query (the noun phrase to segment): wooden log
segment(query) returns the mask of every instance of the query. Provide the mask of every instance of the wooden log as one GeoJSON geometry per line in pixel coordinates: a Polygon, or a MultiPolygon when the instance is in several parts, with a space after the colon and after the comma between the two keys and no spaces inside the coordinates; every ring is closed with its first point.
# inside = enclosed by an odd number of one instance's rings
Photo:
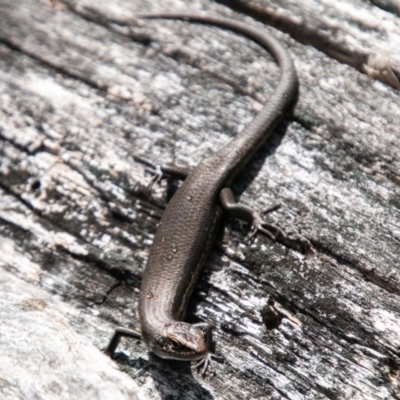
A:
{"type": "Polygon", "coordinates": [[[136,21],[137,13],[165,10],[166,4],[155,1],[75,1],[3,0],[0,4],[0,236],[2,278],[0,295],[2,356],[2,395],[8,399],[30,397],[67,399],[81,389],[81,398],[117,398],[96,388],[102,375],[105,387],[119,386],[120,398],[131,398],[135,381],[148,398],[223,399],[289,398],[310,399],[386,399],[399,397],[400,295],[399,111],[398,72],[400,22],[396,16],[367,2],[228,2],[231,7],[204,0],[168,2],[168,11],[201,12],[240,19],[275,34],[290,50],[298,72],[300,87],[297,104],[234,183],[234,191],[246,202],[261,211],[278,202],[281,208],[265,218],[288,232],[288,241],[274,242],[260,236],[250,245],[244,241],[249,228],[228,217],[196,290],[188,314],[188,321],[212,321],[217,354],[225,357],[210,380],[186,363],[161,360],[150,354],[141,342],[124,340],[115,360],[130,377],[118,375],[101,353],[116,326],[138,328],[137,300],[141,277],[156,227],[171,191],[165,182],[149,191],[145,160],[156,165],[170,161],[193,167],[241,130],[274,92],[279,70],[271,57],[251,41],[225,30],[177,21],[136,21]],[[24,366],[36,384],[26,389],[24,366]],[[38,353],[42,354],[44,369],[34,369],[38,353]],[[63,389],[56,393],[49,382],[56,382],[63,389]],[[390,53],[390,60],[382,63],[382,55],[390,53]]]}

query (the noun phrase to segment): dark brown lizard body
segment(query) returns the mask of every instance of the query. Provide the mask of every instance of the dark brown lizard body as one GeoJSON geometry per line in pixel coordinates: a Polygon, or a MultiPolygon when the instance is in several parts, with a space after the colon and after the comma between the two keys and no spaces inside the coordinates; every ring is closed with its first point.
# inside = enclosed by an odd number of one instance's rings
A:
{"type": "MultiPolygon", "coordinates": [[[[142,335],[150,350],[160,357],[181,360],[196,360],[207,359],[209,352],[208,339],[210,327],[207,323],[193,324],[182,322],[193,289],[213,242],[222,210],[226,209],[240,218],[253,221],[253,232],[260,231],[271,236],[261,220],[259,214],[242,204],[236,203],[229,187],[232,180],[243,166],[263,143],[281,118],[293,99],[297,89],[296,73],[289,55],[279,42],[267,33],[240,22],[216,17],[167,14],[142,16],[139,18],[156,18],[179,19],[221,27],[234,31],[251,39],[270,52],[279,64],[281,71],[280,79],[273,97],[262,109],[248,126],[220,150],[197,166],[186,178],[169,203],[163,215],[154,240],[143,276],[139,300],[139,310],[142,335]]],[[[107,350],[109,354],[113,354],[121,336],[137,337],[136,332],[120,328],[116,332],[107,350]]]]}

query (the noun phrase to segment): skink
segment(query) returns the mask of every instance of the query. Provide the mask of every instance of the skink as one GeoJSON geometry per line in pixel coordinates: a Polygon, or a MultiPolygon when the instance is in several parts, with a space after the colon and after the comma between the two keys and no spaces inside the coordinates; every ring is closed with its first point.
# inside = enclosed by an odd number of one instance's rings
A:
{"type": "MultiPolygon", "coordinates": [[[[290,104],[297,91],[297,77],[292,61],[286,49],[274,38],[264,31],[252,27],[248,24],[218,17],[170,14],[142,15],[146,19],[177,19],[221,27],[238,33],[251,39],[270,52],[280,66],[280,78],[274,95],[244,130],[212,156],[207,158],[191,171],[185,172],[182,168],[171,166],[162,168],[165,173],[187,176],[167,206],[157,230],[146,267],[143,274],[139,298],[139,311],[142,337],[150,350],[162,358],[180,360],[200,360],[206,369],[211,358],[210,347],[211,324],[206,323],[189,324],[183,321],[188,302],[202,267],[208,255],[216,234],[222,210],[227,210],[242,219],[252,222],[252,233],[260,232],[274,238],[270,231],[272,227],[262,222],[261,216],[249,207],[235,201],[230,185],[235,176],[267,138],[290,104]]],[[[122,336],[139,337],[138,333],[129,329],[118,328],[105,352],[113,354],[122,336]]]]}

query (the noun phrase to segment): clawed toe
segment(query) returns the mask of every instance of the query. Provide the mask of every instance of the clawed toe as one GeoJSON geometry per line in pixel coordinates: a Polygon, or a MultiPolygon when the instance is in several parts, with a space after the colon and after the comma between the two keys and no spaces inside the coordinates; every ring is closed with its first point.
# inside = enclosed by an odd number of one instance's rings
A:
{"type": "MultiPolygon", "coordinates": [[[[275,225],[263,222],[260,214],[253,215],[253,221],[250,233],[247,238],[247,241],[251,242],[254,238],[256,234],[260,232],[269,238],[274,241],[276,240],[277,236],[285,237],[286,236],[282,229],[275,225]]],[[[276,206],[273,208],[276,209],[276,206]]]]}
{"type": "Polygon", "coordinates": [[[151,175],[152,173],[152,177],[149,184],[148,184],[147,188],[150,189],[152,188],[154,184],[159,184],[164,177],[164,174],[162,170],[160,165],[158,165],[154,167],[147,167],[146,166],[145,171],[150,173],[151,175]]]}
{"type": "Polygon", "coordinates": [[[204,376],[208,370],[213,376],[215,374],[215,370],[213,360],[220,361],[224,360],[223,359],[222,357],[216,356],[216,355],[212,353],[208,353],[207,355],[196,364],[196,368],[198,368],[202,367],[201,370],[201,374],[204,376]]]}

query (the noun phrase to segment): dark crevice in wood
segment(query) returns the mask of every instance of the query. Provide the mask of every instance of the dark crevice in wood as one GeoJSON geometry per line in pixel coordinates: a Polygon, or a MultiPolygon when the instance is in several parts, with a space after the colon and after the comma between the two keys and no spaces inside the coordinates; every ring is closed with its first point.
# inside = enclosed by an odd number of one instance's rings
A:
{"type": "MultiPolygon", "coordinates": [[[[332,323],[328,320],[321,317],[317,313],[313,312],[311,307],[309,305],[302,307],[300,302],[294,298],[293,300],[280,292],[265,279],[262,279],[255,282],[263,287],[264,291],[268,287],[267,291],[284,307],[294,313],[294,315],[303,315],[308,317],[312,320],[319,326],[323,327],[339,340],[336,342],[345,341],[350,345],[355,344],[362,346],[367,346],[379,352],[388,353],[389,349],[384,344],[383,346],[379,345],[373,340],[367,340],[365,335],[357,330],[356,336],[361,336],[357,338],[351,335],[347,335],[341,326],[336,326],[336,323],[332,323]],[[383,352],[382,348],[385,349],[383,352]]],[[[341,356],[347,359],[353,363],[359,365],[357,361],[350,356],[341,354],[341,356]]],[[[231,299],[233,303],[237,304],[234,297],[230,296],[229,293],[223,292],[226,297],[231,299]]],[[[260,323],[260,320],[252,318],[247,315],[248,318],[254,322],[260,323]]],[[[312,334],[309,335],[311,341],[315,340],[316,336],[312,334]]],[[[220,292],[222,291],[213,285],[212,284],[213,290],[220,292]]],[[[326,347],[326,343],[322,343],[320,347],[326,347]]],[[[237,334],[241,333],[236,330],[231,331],[237,334]]],[[[252,277],[248,275],[244,277],[252,279],[252,277]]],[[[240,281],[244,280],[242,275],[240,281]]],[[[244,333],[245,336],[248,333],[244,333]]]]}
{"type": "MultiPolygon", "coordinates": [[[[85,76],[79,73],[74,73],[72,68],[66,67],[61,66],[51,62],[45,58],[34,52],[28,50],[19,45],[17,41],[13,41],[12,39],[1,37],[0,39],[0,43],[6,46],[10,49],[14,51],[18,52],[32,59],[37,62],[41,65],[57,73],[59,73],[65,76],[81,82],[101,92],[107,93],[108,85],[104,84],[101,85],[93,80],[90,79],[89,75],[85,76]]],[[[114,95],[109,97],[115,97],[114,95]]]]}
{"type": "Polygon", "coordinates": [[[400,289],[398,283],[397,285],[393,283],[389,282],[384,278],[378,275],[375,269],[370,270],[362,269],[360,267],[360,270],[367,281],[372,283],[384,290],[392,294],[396,295],[400,295],[400,289]]]}
{"type": "MultiPolygon", "coordinates": [[[[340,348],[340,342],[345,341],[349,346],[356,345],[361,347],[365,347],[388,357],[398,357],[399,353],[393,352],[393,349],[384,344],[381,344],[378,338],[373,335],[371,335],[364,329],[360,327],[361,330],[354,330],[355,327],[354,320],[350,321],[346,320],[339,326],[337,326],[337,322],[333,323],[324,323],[322,318],[318,318],[320,324],[328,330],[333,337],[337,338],[337,343],[340,348]],[[353,327],[352,331],[348,330],[349,326],[353,327]]],[[[344,354],[340,353],[339,355],[355,365],[369,371],[371,370],[357,362],[357,353],[354,359],[350,354],[344,354]]],[[[309,339],[318,342],[318,335],[313,334],[309,339]]],[[[322,348],[326,347],[331,348],[326,342],[319,342],[322,348]]],[[[314,314],[306,312],[312,318],[314,314]]]]}
{"type": "MultiPolygon", "coordinates": [[[[294,311],[296,316],[300,314],[308,317],[316,323],[320,327],[324,328],[329,331],[332,336],[336,338],[338,345],[341,340],[343,340],[349,344],[357,344],[365,346],[367,344],[361,338],[359,339],[345,334],[340,331],[340,328],[337,328],[335,324],[329,323],[329,321],[319,316],[318,313],[313,312],[310,306],[302,307],[299,301],[295,299],[291,300],[286,296],[282,294],[275,290],[273,296],[278,300],[280,304],[289,309],[294,311]]],[[[310,333],[309,335],[311,342],[317,338],[314,334],[310,333]]],[[[351,357],[347,356],[349,360],[356,364],[358,363],[351,357]]],[[[323,345],[321,343],[322,348],[326,346],[325,342],[323,345]]],[[[268,282],[265,279],[264,282],[268,282]]]]}
{"type": "MultiPolygon", "coordinates": [[[[261,352],[265,358],[260,357],[260,355],[255,353],[256,352],[249,351],[249,354],[253,357],[257,359],[269,368],[273,370],[278,374],[285,377],[285,378],[298,385],[300,381],[305,381],[305,377],[298,374],[294,377],[289,377],[283,372],[278,370],[276,366],[276,360],[271,360],[267,353],[258,347],[257,350],[261,352]]],[[[265,384],[268,384],[270,386],[281,396],[280,399],[290,399],[290,396],[283,390],[272,380],[266,377],[265,380],[265,384]]],[[[313,388],[309,381],[307,381],[307,386],[309,390],[312,390],[313,388]]],[[[262,377],[259,378],[262,379],[262,377]]]]}
{"type": "Polygon", "coordinates": [[[340,264],[360,273],[367,281],[392,294],[400,296],[400,289],[398,284],[389,282],[382,277],[378,275],[374,269],[369,270],[354,261],[345,258],[335,253],[331,250],[325,247],[319,242],[311,241],[315,249],[326,257],[333,259],[338,264],[340,264]]]}
{"type": "MultiPolygon", "coordinates": [[[[392,353],[392,349],[385,345],[380,344],[372,334],[372,336],[361,327],[359,331],[357,328],[353,319],[350,324],[348,320],[343,320],[338,326],[337,320],[331,324],[325,319],[318,316],[307,309],[298,309],[328,331],[332,337],[336,339],[335,343],[340,347],[344,345],[340,344],[344,341],[350,346],[355,345],[362,347],[366,347],[369,349],[388,356],[392,353]],[[350,325],[353,328],[352,331],[348,331],[350,325]]],[[[327,341],[323,341],[313,332],[309,332],[309,340],[314,342],[322,348],[327,348],[332,350],[332,348],[327,341]]],[[[369,369],[362,365],[357,360],[357,354],[355,358],[350,354],[338,353],[340,357],[357,366],[370,371],[369,369]]],[[[397,356],[399,354],[393,354],[393,356],[397,356]]]]}
{"type": "Polygon", "coordinates": [[[0,182],[0,188],[13,197],[25,206],[36,215],[44,220],[45,223],[49,224],[52,229],[59,231],[66,232],[77,239],[84,242],[86,244],[91,244],[84,241],[84,239],[79,236],[74,232],[73,232],[66,227],[56,223],[54,220],[49,218],[40,211],[35,208],[30,202],[26,200],[18,193],[14,191],[4,183],[0,182]]]}
{"type": "Polygon", "coordinates": [[[323,342],[316,334],[315,336],[311,337],[313,341],[322,348],[326,347],[328,351],[330,351],[338,357],[346,360],[351,364],[356,366],[369,372],[371,372],[371,370],[365,366],[361,364],[354,358],[350,355],[339,352],[330,344],[326,341],[323,342]]]}
{"type": "Polygon", "coordinates": [[[136,221],[123,213],[119,210],[110,210],[110,214],[112,218],[116,221],[120,222],[124,224],[131,224],[135,222],[136,221]]]}
{"type": "MultiPolygon", "coordinates": [[[[337,338],[337,344],[342,340],[346,341],[349,345],[354,344],[365,346],[366,342],[362,338],[358,339],[341,332],[339,328],[325,319],[320,317],[317,313],[313,312],[310,306],[302,307],[300,302],[294,298],[293,300],[286,295],[283,294],[267,280],[263,279],[255,281],[251,276],[247,275],[244,277],[251,279],[272,295],[276,301],[295,315],[303,315],[308,317],[312,320],[319,326],[324,328],[337,338]]],[[[231,299],[231,302],[238,305],[235,297],[215,286],[211,285],[213,290],[224,295],[227,298],[231,299]]],[[[247,314],[246,317],[254,323],[261,324],[260,318],[254,318],[247,314]]],[[[230,329],[236,336],[247,335],[247,332],[240,332],[235,329],[230,329]]],[[[357,361],[351,357],[341,355],[353,363],[358,365],[357,361]]],[[[380,350],[375,345],[371,345],[371,347],[378,351],[380,350]]],[[[310,334],[310,340],[314,340],[316,336],[310,334]]],[[[244,310],[250,313],[254,313],[254,310],[244,310]]],[[[327,344],[321,344],[321,347],[325,347],[327,344]]],[[[243,275],[239,281],[243,281],[243,275]]],[[[287,315],[282,317],[287,318],[287,315]]],[[[244,308],[240,306],[242,310],[244,308]]]]}
{"type": "MultiPolygon", "coordinates": [[[[0,221],[4,222],[3,223],[3,224],[11,226],[16,229],[23,234],[27,234],[32,235],[29,229],[27,229],[22,226],[18,224],[13,221],[7,219],[1,216],[0,217],[0,221]]],[[[1,183],[0,186],[1,188],[1,183]]]]}
{"type": "Polygon", "coordinates": [[[3,135],[3,133],[5,130],[1,125],[0,128],[0,139],[4,142],[8,143],[17,149],[26,154],[30,156],[34,155],[41,152],[49,150],[44,146],[43,142],[38,146],[35,147],[31,149],[30,150],[28,145],[28,147],[23,146],[16,142],[10,139],[3,135]]]}
{"type": "MultiPolygon", "coordinates": [[[[266,349],[247,338],[252,337],[257,340],[261,338],[248,333],[243,333],[241,340],[246,342],[240,346],[245,349],[249,354],[271,369],[277,374],[282,376],[294,383],[299,384],[300,381],[310,390],[315,390],[315,385],[303,375],[299,374],[297,370],[291,367],[291,363],[293,362],[293,358],[289,355],[284,356],[275,354],[275,356],[281,356],[281,358],[276,358],[264,350],[266,349]],[[290,373],[289,375],[287,371],[282,371],[282,364],[290,373]]],[[[273,382],[266,378],[265,383],[272,387],[284,397],[281,398],[289,398],[285,392],[280,390],[273,382]]],[[[246,375],[246,370],[245,372],[232,366],[231,366],[235,371],[235,375],[246,375]]],[[[264,378],[259,375],[255,376],[257,381],[264,378]]],[[[236,337],[240,337],[237,331],[235,331],[236,337]]],[[[226,329],[224,330],[227,332],[233,332],[226,329]]],[[[250,376],[254,379],[253,372],[250,376]]]]}
{"type": "Polygon", "coordinates": [[[295,122],[300,125],[300,127],[309,132],[313,132],[313,129],[314,131],[316,125],[321,125],[327,122],[325,122],[321,120],[319,121],[314,120],[312,121],[303,118],[303,113],[299,109],[298,112],[292,114],[292,121],[295,122]]]}
{"type": "MultiPolygon", "coordinates": [[[[115,222],[120,222],[124,225],[132,225],[135,221],[123,212],[118,206],[118,200],[112,197],[96,183],[96,179],[93,179],[73,164],[73,163],[63,161],[66,165],[81,176],[89,186],[99,194],[99,199],[104,202],[104,206],[108,209],[110,217],[113,219],[112,224],[115,225],[115,222]],[[109,204],[111,202],[116,204],[118,208],[111,208],[109,204]]],[[[128,190],[120,185],[117,186],[121,187],[125,192],[135,196],[135,200],[145,201],[145,203],[159,208],[159,205],[155,203],[149,202],[149,198],[145,196],[140,196],[140,191],[136,191],[128,190]]],[[[159,221],[161,217],[152,211],[149,211],[145,208],[141,207],[138,211],[149,216],[157,221],[159,221]]],[[[118,240],[129,247],[132,245],[128,240],[121,235],[118,235],[118,240]]]]}
{"type": "MultiPolygon", "coordinates": [[[[180,64],[188,65],[199,70],[207,75],[216,79],[220,82],[227,84],[234,92],[244,96],[248,96],[257,101],[261,101],[252,90],[248,90],[240,83],[229,77],[220,74],[214,70],[211,70],[203,63],[201,58],[194,58],[189,54],[180,49],[169,50],[165,52],[161,48],[160,53],[176,61],[180,64]]],[[[120,20],[103,16],[96,10],[92,10],[88,7],[78,7],[72,2],[65,0],[63,2],[67,5],[70,10],[81,17],[99,25],[113,30],[111,24],[116,24],[121,26],[130,27],[130,21],[124,20],[120,20]]],[[[130,37],[136,41],[142,43],[146,46],[150,46],[153,41],[150,37],[146,36],[146,40],[141,40],[141,35],[136,35],[132,37],[132,30],[130,30],[130,37]]]]}
{"type": "MultiPolygon", "coordinates": [[[[89,253],[89,255],[76,254],[69,249],[61,245],[57,245],[58,250],[68,254],[73,258],[77,260],[82,261],[86,263],[91,263],[96,265],[96,266],[109,273],[110,275],[119,280],[132,280],[132,274],[126,270],[122,268],[121,269],[114,267],[97,257],[93,254],[89,253]]],[[[63,232],[67,232],[78,240],[82,242],[86,245],[93,246],[87,242],[82,238],[77,236],[74,232],[68,231],[65,227],[61,227],[52,220],[50,220],[42,215],[42,213],[36,210],[30,203],[26,201],[20,196],[12,191],[6,186],[0,182],[0,188],[2,189],[7,193],[15,198],[27,207],[33,212],[37,215],[44,219],[46,223],[51,224],[51,227],[63,232]]],[[[11,222],[5,221],[9,224],[11,222]]],[[[20,229],[24,228],[19,227],[20,229]]]]}
{"type": "Polygon", "coordinates": [[[85,263],[86,264],[92,264],[102,270],[106,272],[111,276],[119,281],[129,281],[130,286],[137,288],[141,287],[140,286],[141,278],[133,272],[124,268],[113,267],[108,263],[104,261],[99,258],[94,254],[90,252],[86,255],[75,253],[69,249],[63,246],[57,245],[57,249],[61,252],[66,253],[74,259],[85,263]]]}
{"type": "Polygon", "coordinates": [[[146,34],[136,32],[132,29],[129,30],[129,36],[115,28],[115,26],[126,27],[127,25],[126,20],[119,20],[115,18],[111,18],[107,16],[104,16],[97,11],[88,6],[82,6],[78,5],[75,1],[67,0],[60,0],[67,9],[75,15],[89,22],[106,28],[117,34],[122,38],[126,39],[127,36],[132,39],[136,42],[141,43],[146,46],[150,45],[152,41],[152,38],[146,34]]]}
{"type": "MultiPolygon", "coordinates": [[[[93,178],[77,167],[73,163],[64,161],[65,164],[74,171],[78,173],[85,181],[85,182],[99,194],[101,200],[102,200],[116,220],[126,222],[130,224],[134,221],[126,215],[120,210],[111,209],[108,204],[110,202],[117,202],[117,200],[110,195],[97,184],[96,185],[96,180],[100,182],[97,177],[93,178]]],[[[149,205],[153,207],[162,208],[157,202],[151,200],[151,190],[148,190],[148,187],[143,187],[138,185],[139,189],[133,190],[125,186],[120,184],[121,179],[119,182],[114,182],[117,186],[121,188],[126,193],[134,197],[132,203],[137,200],[143,201],[147,205],[149,205]]],[[[151,212],[147,212],[147,210],[142,208],[141,211],[153,217],[159,221],[160,217],[151,212]]],[[[109,180],[113,182],[114,180],[110,175],[109,180]]]]}
{"type": "Polygon", "coordinates": [[[400,4],[398,0],[369,0],[370,3],[383,10],[391,13],[397,16],[400,16],[400,4]]]}
{"type": "MultiPolygon", "coordinates": [[[[69,229],[67,225],[56,223],[57,219],[50,218],[37,209],[28,201],[24,199],[22,195],[16,192],[10,187],[0,181],[0,188],[23,204],[36,215],[42,219],[48,224],[50,224],[51,228],[56,230],[66,232],[80,241],[87,245],[92,246],[87,240],[76,232],[69,229]]],[[[110,209],[108,203],[116,201],[104,191],[99,188],[96,184],[77,168],[74,167],[72,163],[63,162],[70,168],[81,175],[88,184],[91,187],[99,193],[99,198],[103,201],[105,206],[109,209],[110,215],[115,220],[111,222],[119,221],[130,224],[134,222],[132,219],[117,210],[110,209]]],[[[34,155],[40,151],[46,151],[45,147],[41,144],[40,149],[30,152],[24,147],[19,145],[13,141],[1,136],[1,126],[0,128],[0,138],[5,142],[9,143],[20,151],[30,155],[34,155]]],[[[31,190],[37,190],[40,186],[40,180],[37,179],[31,183],[31,190]]],[[[142,207],[141,211],[145,214],[159,221],[160,217],[151,212],[147,212],[142,207]]],[[[129,247],[132,245],[128,240],[121,235],[118,235],[118,240],[129,247]]]]}
{"type": "MultiPolygon", "coordinates": [[[[264,350],[257,347],[257,353],[252,351],[249,351],[249,353],[252,357],[268,367],[274,369],[275,372],[280,375],[287,377],[287,374],[277,370],[271,367],[272,362],[271,361],[270,357],[264,350]],[[264,358],[258,353],[259,351],[263,354],[264,358]]],[[[287,394],[278,388],[276,388],[273,381],[272,381],[268,378],[265,379],[265,380],[267,384],[271,385],[278,393],[285,398],[291,398],[290,396],[288,397],[287,394]]],[[[314,390],[314,388],[312,384],[307,380],[307,384],[303,386],[307,388],[308,391],[314,390]]],[[[299,385],[299,381],[291,379],[296,385],[297,386],[299,385]]],[[[305,380],[305,379],[304,375],[300,377],[301,380],[305,380]]]]}
{"type": "MultiPolygon", "coordinates": [[[[22,54],[25,56],[30,58],[38,63],[43,66],[55,72],[72,79],[77,80],[100,92],[105,94],[109,98],[115,101],[120,102],[126,103],[126,100],[119,96],[112,94],[108,92],[108,85],[104,83],[100,84],[94,80],[90,79],[89,75],[85,76],[77,72],[76,73],[70,68],[61,66],[51,62],[38,54],[34,52],[29,51],[21,46],[17,44],[17,42],[4,37],[0,37],[0,43],[12,50],[22,54]]],[[[79,69],[76,71],[80,71],[79,69]]]]}
{"type": "MultiPolygon", "coordinates": [[[[15,192],[10,188],[6,185],[1,182],[0,183],[0,188],[5,192],[10,195],[21,203],[25,206],[36,215],[41,216],[41,212],[37,210],[33,207],[31,203],[22,198],[22,196],[15,192]]],[[[53,224],[51,220],[50,222],[52,224],[53,224]]]]}
{"type": "Polygon", "coordinates": [[[113,201],[113,200],[110,195],[108,195],[106,191],[102,190],[99,186],[95,184],[95,179],[92,179],[87,176],[83,171],[76,167],[73,163],[63,160],[64,164],[66,165],[72,170],[78,173],[90,187],[98,193],[99,197],[100,200],[104,202],[105,205],[108,205],[108,202],[113,201]]]}
{"type": "MultiPolygon", "coordinates": [[[[343,153],[354,161],[362,172],[372,177],[378,176],[377,179],[385,177],[384,178],[398,186],[400,186],[400,179],[397,173],[390,168],[391,164],[384,161],[378,152],[373,149],[364,148],[361,152],[357,142],[353,142],[348,139],[343,139],[343,135],[348,133],[346,129],[331,122],[329,124],[329,133],[334,139],[329,145],[331,146],[334,142],[336,147],[335,151],[337,156],[337,150],[341,150],[343,153]],[[375,170],[378,163],[379,170],[375,170]]],[[[308,121],[302,118],[300,113],[297,115],[293,116],[293,120],[300,125],[300,127],[309,132],[314,133],[317,127],[326,125],[326,122],[320,121],[308,121]]],[[[339,170],[336,165],[335,169],[327,168],[326,164],[319,162],[316,158],[315,162],[322,168],[330,171],[334,177],[338,177],[339,170]]],[[[323,140],[321,137],[321,144],[323,140]]],[[[344,160],[342,156],[341,161],[344,160]]],[[[326,153],[330,156],[329,152],[326,153]]],[[[394,205],[398,207],[395,203],[394,205]]]]}
{"type": "Polygon", "coordinates": [[[187,65],[196,69],[209,76],[210,77],[214,78],[220,82],[225,84],[232,88],[233,92],[239,94],[243,96],[247,96],[252,97],[255,101],[260,101],[252,90],[248,90],[243,86],[243,82],[239,82],[230,77],[223,75],[216,71],[208,68],[208,66],[204,64],[204,59],[199,57],[194,57],[190,54],[179,48],[175,48],[172,52],[170,48],[166,53],[163,48],[158,51],[165,56],[170,58],[176,61],[181,65],[187,65]]]}
{"type": "MultiPolygon", "coordinates": [[[[305,45],[310,45],[339,62],[351,66],[363,74],[365,74],[365,66],[368,61],[368,56],[362,53],[352,52],[346,50],[333,40],[335,34],[324,35],[314,28],[310,28],[305,24],[298,23],[294,20],[278,14],[272,7],[264,7],[249,3],[244,0],[215,0],[216,2],[224,5],[241,14],[245,14],[262,23],[267,24],[288,34],[295,40],[305,45]]],[[[396,76],[397,80],[391,81],[374,77],[385,84],[399,90],[400,88],[400,76],[396,76]]],[[[397,71],[392,71],[395,76],[397,71]]]]}
{"type": "MultiPolygon", "coordinates": [[[[316,391],[323,394],[327,397],[333,400],[338,398],[335,396],[331,397],[331,390],[324,387],[320,385],[316,382],[309,378],[303,375],[300,375],[296,369],[291,366],[296,361],[290,354],[283,355],[277,360],[271,358],[271,356],[266,352],[264,348],[252,342],[247,341],[258,353],[250,352],[253,357],[255,357],[270,368],[274,370],[275,372],[284,376],[297,384],[300,382],[304,385],[310,390],[316,391]],[[283,372],[278,369],[278,365],[284,364],[286,368],[290,373],[294,375],[292,378],[287,372],[283,372]]],[[[280,389],[274,388],[278,391],[280,389]]]]}
{"type": "MultiPolygon", "coordinates": [[[[288,18],[277,15],[272,8],[258,6],[241,0],[214,0],[224,5],[239,13],[248,15],[257,20],[272,26],[288,34],[294,39],[305,45],[311,45],[341,63],[347,64],[364,74],[368,56],[361,53],[351,52],[347,52],[330,37],[334,37],[334,34],[329,36],[320,34],[314,29],[309,29],[306,24],[299,25],[288,18]]],[[[130,21],[113,18],[109,18],[100,14],[97,10],[93,10],[89,7],[78,7],[74,1],[66,0],[62,1],[70,11],[89,21],[108,28],[118,32],[118,31],[112,28],[112,24],[123,26],[129,26],[130,21]]],[[[388,0],[369,0],[373,3],[388,11],[399,13],[400,9],[399,5],[388,0]]],[[[147,36],[135,33],[130,29],[130,35],[134,40],[149,46],[152,40],[147,36]]],[[[400,76],[396,76],[397,80],[390,81],[384,78],[374,77],[384,83],[396,89],[400,90],[400,76]]],[[[233,88],[238,87],[239,93],[243,92],[242,88],[234,83],[233,88]]],[[[396,71],[391,72],[396,75],[396,71]]]]}
{"type": "MultiPolygon", "coordinates": [[[[259,102],[260,100],[253,91],[247,89],[233,79],[226,76],[222,75],[215,71],[210,69],[203,63],[201,58],[194,58],[189,54],[180,49],[176,49],[172,52],[170,48],[166,53],[161,48],[160,53],[184,65],[188,65],[199,70],[205,74],[231,87],[234,92],[244,96],[248,96],[259,102]]],[[[83,18],[100,25],[113,30],[111,25],[116,24],[121,26],[130,27],[129,21],[110,18],[103,16],[96,11],[86,7],[78,7],[72,2],[64,0],[64,3],[67,4],[69,9],[83,18]]],[[[145,36],[146,40],[145,40],[138,34],[132,35],[133,32],[131,28],[129,36],[136,41],[145,45],[145,46],[149,46],[153,41],[149,36],[145,36]]]]}

